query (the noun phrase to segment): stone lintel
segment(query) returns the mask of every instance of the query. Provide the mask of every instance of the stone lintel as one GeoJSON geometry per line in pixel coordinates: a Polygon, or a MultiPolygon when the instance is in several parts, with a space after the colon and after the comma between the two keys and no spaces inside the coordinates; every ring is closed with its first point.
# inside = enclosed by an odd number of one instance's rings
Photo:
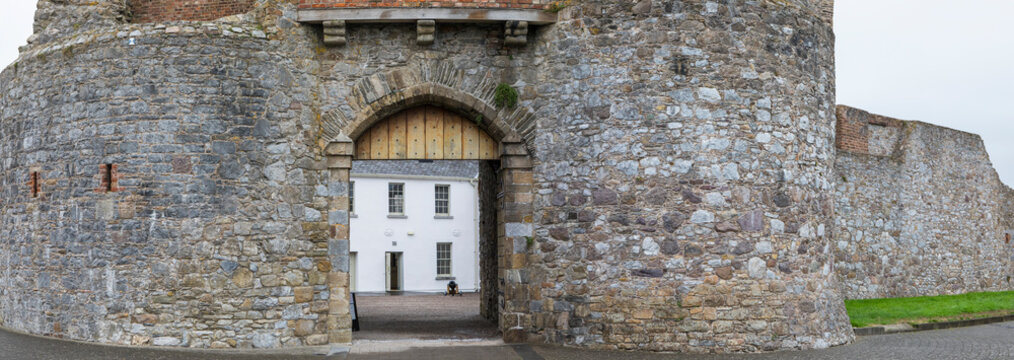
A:
{"type": "Polygon", "coordinates": [[[298,22],[317,23],[339,20],[349,23],[394,23],[399,22],[410,23],[425,19],[441,22],[482,23],[511,21],[520,22],[526,22],[532,25],[543,25],[557,22],[557,14],[541,10],[527,9],[475,9],[453,8],[345,8],[341,9],[298,9],[298,22]]]}

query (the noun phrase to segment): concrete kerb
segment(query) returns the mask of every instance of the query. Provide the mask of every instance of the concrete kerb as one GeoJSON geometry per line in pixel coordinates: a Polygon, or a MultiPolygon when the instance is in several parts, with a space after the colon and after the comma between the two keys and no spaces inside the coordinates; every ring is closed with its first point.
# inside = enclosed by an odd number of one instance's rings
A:
{"type": "Polygon", "coordinates": [[[915,324],[911,325],[907,324],[901,324],[882,326],[877,326],[858,328],[854,328],[856,336],[867,336],[891,334],[908,332],[934,330],[974,326],[1003,322],[1014,321],[1014,314],[1010,315],[973,319],[915,324]]]}

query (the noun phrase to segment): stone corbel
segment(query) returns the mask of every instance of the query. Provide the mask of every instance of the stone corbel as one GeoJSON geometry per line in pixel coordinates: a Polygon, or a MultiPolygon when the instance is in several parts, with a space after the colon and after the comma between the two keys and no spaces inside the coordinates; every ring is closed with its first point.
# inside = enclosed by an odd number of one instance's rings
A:
{"type": "Polygon", "coordinates": [[[528,21],[507,21],[505,25],[505,39],[504,43],[506,46],[519,47],[527,45],[528,21]]]}
{"type": "Polygon", "coordinates": [[[435,26],[435,20],[417,20],[417,44],[421,46],[428,46],[434,44],[435,26]]]}
{"type": "Polygon", "coordinates": [[[342,46],[346,45],[346,22],[343,20],[331,20],[323,22],[324,44],[328,46],[342,46]]]}

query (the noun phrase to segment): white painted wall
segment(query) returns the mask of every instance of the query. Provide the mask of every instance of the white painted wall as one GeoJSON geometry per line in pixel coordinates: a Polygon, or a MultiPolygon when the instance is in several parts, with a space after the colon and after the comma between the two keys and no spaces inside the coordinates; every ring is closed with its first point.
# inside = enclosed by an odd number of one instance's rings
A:
{"type": "Polygon", "coordinates": [[[403,291],[443,292],[449,280],[437,280],[436,258],[437,242],[452,242],[452,275],[462,291],[477,291],[479,287],[478,260],[478,194],[476,182],[460,178],[450,178],[386,175],[379,179],[376,175],[351,174],[351,180],[355,182],[354,215],[350,220],[350,251],[356,253],[356,292],[381,292],[386,290],[385,252],[402,252],[403,291]],[[388,185],[392,182],[405,183],[404,219],[388,217],[388,185]],[[450,214],[454,219],[435,219],[434,190],[436,184],[450,185],[450,214]]]}

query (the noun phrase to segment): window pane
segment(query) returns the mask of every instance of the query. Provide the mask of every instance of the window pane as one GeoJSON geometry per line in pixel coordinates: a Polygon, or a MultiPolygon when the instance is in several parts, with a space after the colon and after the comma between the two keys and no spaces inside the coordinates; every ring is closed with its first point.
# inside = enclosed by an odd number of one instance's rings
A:
{"type": "Polygon", "coordinates": [[[394,214],[402,214],[404,210],[404,184],[400,183],[389,183],[389,213],[394,214]]]}
{"type": "Polygon", "coordinates": [[[355,182],[350,182],[349,185],[349,212],[350,214],[354,213],[354,196],[355,182]]]}
{"type": "Polygon", "coordinates": [[[435,185],[435,213],[439,215],[445,215],[449,214],[449,185],[435,185]]]}
{"type": "Polygon", "coordinates": [[[437,243],[437,276],[449,276],[451,273],[451,243],[437,243]]]}

